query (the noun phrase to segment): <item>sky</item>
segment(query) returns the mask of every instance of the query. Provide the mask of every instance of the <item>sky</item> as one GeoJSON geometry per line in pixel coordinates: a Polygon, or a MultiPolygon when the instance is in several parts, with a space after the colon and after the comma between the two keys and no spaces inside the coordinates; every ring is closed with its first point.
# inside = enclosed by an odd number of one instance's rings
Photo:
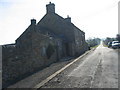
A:
{"type": "Polygon", "coordinates": [[[7,44],[15,43],[15,41],[25,30],[30,24],[30,20],[34,18],[35,19],[36,19],[38,23],[42,17],[46,14],[46,3],[47,5],[50,1],[55,4],[55,12],[64,18],[66,18],[68,14],[71,18],[72,23],[73,23],[79,28],[85,32],[85,36],[87,40],[88,38],[93,37],[103,38],[110,37],[116,37],[116,35],[118,32],[118,4],[119,0],[0,0],[0,45],[7,44]]]}

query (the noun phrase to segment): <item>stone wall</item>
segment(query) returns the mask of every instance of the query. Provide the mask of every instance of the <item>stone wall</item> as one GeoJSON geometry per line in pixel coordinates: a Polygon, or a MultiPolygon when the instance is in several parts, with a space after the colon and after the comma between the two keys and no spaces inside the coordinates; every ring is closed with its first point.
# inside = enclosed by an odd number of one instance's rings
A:
{"type": "MultiPolygon", "coordinates": [[[[55,38],[51,39],[50,38],[49,36],[45,36],[40,34],[33,33],[32,36],[32,48],[30,49],[28,45],[28,49],[26,46],[26,49],[21,52],[21,50],[19,50],[19,48],[15,45],[6,45],[2,46],[3,52],[3,72],[2,77],[3,83],[3,87],[5,87],[29,75],[38,70],[40,70],[45,67],[57,61],[57,56],[56,43],[54,39],[55,38]]],[[[24,41],[26,41],[25,39],[24,41]]]]}
{"type": "Polygon", "coordinates": [[[74,42],[75,50],[75,55],[78,56],[82,54],[87,50],[87,46],[85,40],[85,33],[83,32],[75,26],[73,25],[72,24],[75,36],[75,44],[74,42]]]}

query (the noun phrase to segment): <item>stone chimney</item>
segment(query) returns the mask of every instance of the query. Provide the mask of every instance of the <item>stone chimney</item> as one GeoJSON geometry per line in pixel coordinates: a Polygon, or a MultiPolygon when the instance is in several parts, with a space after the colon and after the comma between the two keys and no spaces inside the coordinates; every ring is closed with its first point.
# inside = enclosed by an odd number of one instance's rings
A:
{"type": "Polygon", "coordinates": [[[71,23],[71,16],[70,18],[68,14],[66,19],[65,17],[65,21],[69,23],[71,23]]]}
{"type": "Polygon", "coordinates": [[[36,25],[36,19],[31,19],[31,25],[36,25]]]}
{"type": "Polygon", "coordinates": [[[46,5],[47,14],[48,13],[55,13],[55,4],[50,2],[48,2],[50,3],[46,5]]]}

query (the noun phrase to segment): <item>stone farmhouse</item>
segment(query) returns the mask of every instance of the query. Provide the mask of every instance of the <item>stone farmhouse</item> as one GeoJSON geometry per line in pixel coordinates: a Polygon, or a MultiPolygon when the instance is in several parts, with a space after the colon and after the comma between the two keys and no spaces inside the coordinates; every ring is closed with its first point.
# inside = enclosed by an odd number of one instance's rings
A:
{"type": "Polygon", "coordinates": [[[42,19],[41,19],[37,24],[35,19],[31,19],[31,23],[28,27],[16,40],[15,44],[11,44],[5,45],[2,46],[3,54],[3,68],[2,66],[3,71],[2,75],[3,83],[3,87],[6,87],[11,84],[23,78],[28,75],[49,65],[55,62],[59,61],[63,58],[68,57],[76,57],[84,53],[88,48],[87,44],[85,41],[85,32],[82,31],[71,22],[71,18],[69,16],[66,18],[64,18],[59,15],[55,12],[55,4],[50,2],[47,6],[46,4],[46,13],[42,19]]]}

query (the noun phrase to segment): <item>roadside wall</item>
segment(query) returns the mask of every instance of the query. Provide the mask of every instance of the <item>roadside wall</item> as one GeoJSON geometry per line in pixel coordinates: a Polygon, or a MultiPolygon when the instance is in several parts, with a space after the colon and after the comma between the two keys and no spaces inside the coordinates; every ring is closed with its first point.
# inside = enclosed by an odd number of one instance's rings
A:
{"type": "Polygon", "coordinates": [[[3,69],[2,77],[3,83],[2,81],[3,87],[5,87],[9,86],[9,85],[14,83],[35,72],[42,69],[43,68],[57,61],[57,53],[55,45],[56,46],[55,40],[48,39],[50,38],[48,37],[39,35],[37,36],[38,35],[34,35],[32,36],[34,40],[32,42],[32,49],[26,48],[27,49],[20,51],[17,46],[17,49],[15,45],[6,45],[2,46],[3,52],[3,60],[2,58],[3,63],[1,64],[3,64],[2,71],[3,69]],[[39,38],[37,37],[39,36],[39,38]]]}

